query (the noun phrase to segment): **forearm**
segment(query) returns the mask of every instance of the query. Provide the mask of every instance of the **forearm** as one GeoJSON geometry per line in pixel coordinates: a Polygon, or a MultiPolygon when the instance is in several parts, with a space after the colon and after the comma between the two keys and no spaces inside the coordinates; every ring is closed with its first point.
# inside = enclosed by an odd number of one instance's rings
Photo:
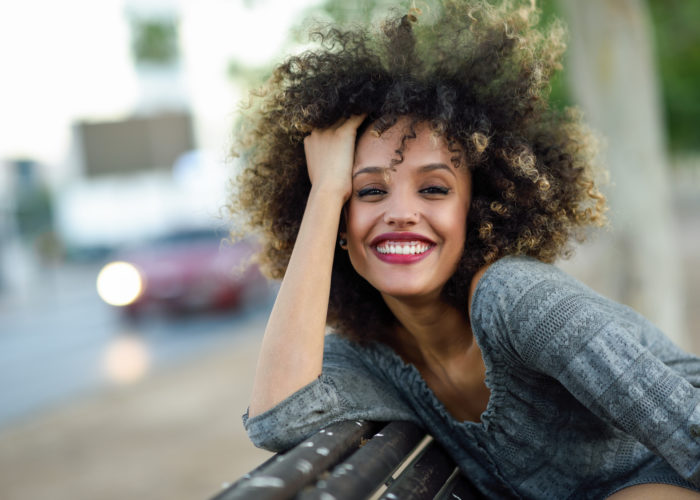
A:
{"type": "Polygon", "coordinates": [[[251,417],[267,410],[317,378],[321,374],[325,328],[335,243],[343,200],[342,196],[330,191],[312,189],[289,264],[266,328],[258,360],[249,412],[251,417]]]}
{"type": "Polygon", "coordinates": [[[319,430],[334,422],[341,420],[366,420],[383,421],[404,420],[419,423],[418,417],[402,398],[397,388],[387,379],[377,375],[381,370],[381,356],[370,355],[359,345],[336,334],[324,336],[323,374],[268,411],[256,416],[244,415],[243,420],[247,433],[256,446],[277,452],[289,449],[319,430]]]}

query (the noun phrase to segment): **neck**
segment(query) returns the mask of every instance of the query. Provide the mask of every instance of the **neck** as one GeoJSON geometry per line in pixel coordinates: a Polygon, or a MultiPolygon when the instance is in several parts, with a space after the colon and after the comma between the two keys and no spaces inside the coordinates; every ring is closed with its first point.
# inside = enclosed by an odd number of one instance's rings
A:
{"type": "Polygon", "coordinates": [[[398,321],[398,327],[394,336],[395,348],[406,360],[416,364],[442,364],[460,353],[464,353],[473,344],[473,334],[466,315],[438,298],[422,300],[405,300],[385,296],[384,300],[398,321]]]}

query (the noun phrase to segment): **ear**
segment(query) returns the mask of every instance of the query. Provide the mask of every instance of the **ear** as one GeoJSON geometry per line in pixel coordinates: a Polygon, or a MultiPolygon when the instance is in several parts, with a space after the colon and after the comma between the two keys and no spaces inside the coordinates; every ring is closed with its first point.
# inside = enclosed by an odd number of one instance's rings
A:
{"type": "Polygon", "coordinates": [[[339,223],[339,237],[346,237],[347,227],[347,220],[348,206],[347,201],[343,207],[339,223]]]}
{"type": "Polygon", "coordinates": [[[346,236],[346,233],[342,232],[339,232],[338,243],[339,247],[344,250],[347,250],[348,248],[346,236]]]}
{"type": "Polygon", "coordinates": [[[347,213],[348,203],[346,202],[343,207],[342,212],[340,217],[338,235],[338,244],[343,250],[347,250],[347,213]]]}

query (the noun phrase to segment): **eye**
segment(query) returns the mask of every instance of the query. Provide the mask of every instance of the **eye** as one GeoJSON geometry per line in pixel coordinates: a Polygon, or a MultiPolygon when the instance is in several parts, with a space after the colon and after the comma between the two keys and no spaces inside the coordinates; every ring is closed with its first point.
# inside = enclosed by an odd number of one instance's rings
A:
{"type": "Polygon", "coordinates": [[[449,188],[448,188],[441,186],[430,186],[420,190],[420,193],[424,194],[433,195],[446,195],[450,192],[449,188]]]}
{"type": "Polygon", "coordinates": [[[368,187],[358,190],[357,195],[360,198],[368,196],[376,196],[385,194],[387,192],[382,189],[375,187],[368,187]]]}

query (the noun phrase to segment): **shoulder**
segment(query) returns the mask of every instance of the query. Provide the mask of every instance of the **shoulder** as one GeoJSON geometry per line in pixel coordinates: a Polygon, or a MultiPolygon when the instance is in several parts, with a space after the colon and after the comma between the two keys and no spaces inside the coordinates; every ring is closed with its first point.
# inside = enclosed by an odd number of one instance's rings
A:
{"type": "Polygon", "coordinates": [[[331,356],[350,357],[355,358],[368,356],[373,350],[372,345],[363,345],[349,338],[341,333],[336,331],[332,331],[325,336],[324,351],[324,356],[331,356]]]}
{"type": "Polygon", "coordinates": [[[483,268],[476,273],[470,285],[470,308],[478,309],[485,304],[500,304],[507,303],[512,305],[514,301],[518,301],[531,294],[535,293],[545,283],[554,283],[576,288],[585,288],[584,286],[552,264],[542,262],[534,258],[523,256],[507,256],[483,268]]]}
{"type": "Polygon", "coordinates": [[[481,278],[486,278],[486,282],[493,280],[507,280],[509,276],[515,275],[519,280],[524,279],[528,282],[537,281],[544,279],[572,279],[554,264],[543,262],[533,257],[525,256],[506,256],[496,261],[482,270],[481,278]]]}
{"type": "Polygon", "coordinates": [[[554,265],[526,257],[506,257],[494,263],[485,270],[476,284],[471,304],[471,321],[474,331],[483,338],[490,338],[518,353],[519,357],[526,360],[538,356],[543,350],[545,345],[570,345],[589,339],[592,334],[608,329],[624,332],[625,343],[633,343],[660,349],[664,344],[659,342],[664,336],[654,325],[632,309],[602,296],[554,265]]]}
{"type": "Polygon", "coordinates": [[[555,266],[529,257],[518,257],[502,258],[488,267],[472,286],[474,291],[471,302],[471,324],[476,334],[522,354],[522,350],[539,344],[541,334],[556,323],[556,329],[562,333],[562,326],[580,309],[591,311],[600,307],[610,310],[615,308],[613,304],[555,266]]]}
{"type": "Polygon", "coordinates": [[[360,371],[376,374],[386,371],[385,368],[395,362],[389,348],[373,341],[363,345],[338,332],[332,332],[325,336],[324,355],[324,368],[350,370],[356,373],[360,371]]]}

